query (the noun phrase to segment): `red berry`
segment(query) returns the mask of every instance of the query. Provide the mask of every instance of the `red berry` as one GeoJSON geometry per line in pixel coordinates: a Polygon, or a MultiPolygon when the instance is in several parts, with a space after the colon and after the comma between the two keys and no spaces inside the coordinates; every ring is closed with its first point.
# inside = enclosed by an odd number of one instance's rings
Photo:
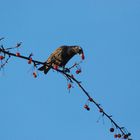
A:
{"type": "Polygon", "coordinates": [[[79,70],[76,70],[76,74],[77,74],[81,73],[81,69],[77,69],[79,70]]]}
{"type": "Polygon", "coordinates": [[[89,98],[89,101],[92,102],[93,100],[93,98],[89,98]]]}
{"type": "Polygon", "coordinates": [[[20,53],[18,52],[17,51],[16,56],[20,56],[20,53]]]}
{"type": "Polygon", "coordinates": [[[114,128],[110,128],[110,132],[114,132],[114,128]]]}
{"type": "Polygon", "coordinates": [[[85,58],[84,53],[83,52],[81,57],[83,61],[85,58]]]}
{"type": "Polygon", "coordinates": [[[119,136],[116,134],[114,134],[114,138],[117,138],[119,136]]]}
{"type": "Polygon", "coordinates": [[[124,134],[124,139],[127,139],[128,137],[127,133],[125,136],[124,134]]]}
{"type": "Polygon", "coordinates": [[[99,112],[102,113],[103,111],[102,107],[101,109],[100,107],[99,112]]]}
{"type": "Polygon", "coordinates": [[[69,90],[72,86],[69,82],[68,87],[69,90]]]}
{"type": "Polygon", "coordinates": [[[88,105],[86,104],[85,103],[84,108],[89,111],[90,109],[88,105]]]}
{"type": "Polygon", "coordinates": [[[37,76],[36,72],[33,72],[33,73],[34,78],[38,77],[37,76]]]}
{"type": "Polygon", "coordinates": [[[53,68],[56,70],[58,70],[58,65],[54,65],[53,68]]]}
{"type": "Polygon", "coordinates": [[[32,63],[32,59],[31,57],[28,61],[28,64],[31,64],[32,63]]]}
{"type": "Polygon", "coordinates": [[[118,138],[121,138],[121,134],[118,134],[118,138]]]}
{"type": "Polygon", "coordinates": [[[0,60],[3,60],[4,58],[4,56],[0,56],[0,60]]]}

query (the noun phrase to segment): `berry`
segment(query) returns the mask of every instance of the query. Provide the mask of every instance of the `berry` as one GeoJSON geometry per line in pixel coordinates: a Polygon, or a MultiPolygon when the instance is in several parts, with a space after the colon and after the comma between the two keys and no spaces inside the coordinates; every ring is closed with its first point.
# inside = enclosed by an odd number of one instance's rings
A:
{"type": "Polygon", "coordinates": [[[93,100],[93,98],[90,97],[89,100],[91,103],[93,100]]]}
{"type": "Polygon", "coordinates": [[[118,134],[118,138],[121,138],[121,134],[118,134]]]}
{"type": "Polygon", "coordinates": [[[32,63],[32,59],[31,57],[28,61],[28,64],[31,64],[32,63]]]}
{"type": "Polygon", "coordinates": [[[3,60],[4,58],[4,56],[0,56],[0,60],[3,60]]]}
{"type": "Polygon", "coordinates": [[[17,51],[16,56],[18,56],[19,58],[20,54],[19,51],[18,53],[17,51]]]}
{"type": "Polygon", "coordinates": [[[101,109],[100,107],[99,112],[102,113],[103,111],[102,107],[101,109]]]}
{"type": "Polygon", "coordinates": [[[114,138],[117,138],[119,136],[116,134],[114,134],[114,138]]]}
{"type": "Polygon", "coordinates": [[[86,104],[85,103],[84,108],[89,111],[90,109],[88,105],[86,104]]]}
{"type": "Polygon", "coordinates": [[[125,136],[124,134],[124,139],[127,139],[128,137],[127,133],[125,136]]]}
{"type": "Polygon", "coordinates": [[[33,72],[33,73],[34,78],[38,77],[37,76],[36,72],[33,72]]]}
{"type": "Polygon", "coordinates": [[[54,65],[53,68],[56,70],[58,70],[58,65],[54,65]]]}
{"type": "Polygon", "coordinates": [[[114,132],[114,128],[110,128],[110,132],[114,132]]]}
{"type": "Polygon", "coordinates": [[[81,56],[82,60],[86,59],[85,58],[84,54],[83,52],[81,56]]]}
{"type": "Polygon", "coordinates": [[[69,82],[68,87],[69,90],[72,86],[69,82]]]}
{"type": "Polygon", "coordinates": [[[77,69],[79,70],[76,70],[76,74],[77,74],[81,73],[81,69],[77,69]]]}

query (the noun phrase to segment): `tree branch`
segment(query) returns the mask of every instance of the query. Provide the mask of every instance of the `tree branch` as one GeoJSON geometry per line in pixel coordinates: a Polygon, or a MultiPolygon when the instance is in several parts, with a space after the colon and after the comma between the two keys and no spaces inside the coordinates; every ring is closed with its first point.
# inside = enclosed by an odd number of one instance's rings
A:
{"type": "MultiPolygon", "coordinates": [[[[113,124],[113,126],[114,127],[110,128],[110,132],[114,132],[114,128],[115,129],[119,130],[119,133],[118,134],[114,134],[114,137],[117,138],[122,138],[126,139],[131,140],[130,136],[131,134],[127,131],[126,130],[124,127],[120,127],[113,119],[112,116],[108,115],[100,105],[100,104],[93,99],[87,91],[82,85],[80,81],[79,81],[75,78],[69,73],[70,69],[74,67],[76,65],[73,65],[73,66],[69,68],[69,71],[62,70],[57,68],[57,69],[51,66],[51,68],[64,75],[71,83],[75,82],[87,97],[89,102],[93,103],[99,110],[99,112],[109,120],[110,120],[111,124],[113,124]]],[[[1,55],[1,60],[2,62],[4,58],[5,59],[6,54],[8,56],[9,56],[5,61],[5,63],[0,66],[0,68],[3,68],[10,58],[11,56],[27,60],[29,61],[27,62],[31,61],[34,65],[34,66],[41,65],[46,65],[47,67],[47,64],[43,62],[37,60],[31,59],[31,55],[29,55],[29,57],[24,56],[19,54],[19,53],[17,54],[9,52],[11,51],[6,51],[13,48],[9,48],[5,49],[4,50],[3,46],[1,46],[0,51],[3,55],[3,57],[1,55]]],[[[85,109],[90,110],[89,106],[87,105],[85,105],[85,109]]],[[[18,43],[16,47],[13,47],[15,48],[20,46],[20,44],[19,44],[18,43]]],[[[1,41],[3,38],[0,39],[0,40],[1,41]]],[[[34,76],[36,77],[35,73],[34,76]]]]}

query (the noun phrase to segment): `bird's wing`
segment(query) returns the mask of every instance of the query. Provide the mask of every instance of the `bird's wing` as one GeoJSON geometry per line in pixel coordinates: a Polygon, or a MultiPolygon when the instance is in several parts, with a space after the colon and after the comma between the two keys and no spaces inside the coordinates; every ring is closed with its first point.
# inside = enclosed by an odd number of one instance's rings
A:
{"type": "Polygon", "coordinates": [[[60,47],[56,49],[49,57],[46,62],[51,64],[55,63],[53,64],[59,65],[60,65],[60,64],[62,60],[62,58],[63,48],[60,47]]]}

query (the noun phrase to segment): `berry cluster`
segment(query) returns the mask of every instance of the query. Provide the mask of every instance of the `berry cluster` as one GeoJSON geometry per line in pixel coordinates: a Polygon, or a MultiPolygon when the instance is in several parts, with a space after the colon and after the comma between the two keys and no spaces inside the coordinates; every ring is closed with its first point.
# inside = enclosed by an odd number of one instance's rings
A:
{"type": "MultiPolygon", "coordinates": [[[[120,131],[120,133],[116,133],[114,134],[114,138],[119,138],[131,140],[129,138],[131,135],[131,133],[126,133],[128,132],[124,133],[125,132],[121,133],[120,131]]],[[[111,134],[112,133],[116,130],[112,127],[110,129],[111,134]]]]}
{"type": "Polygon", "coordinates": [[[4,49],[3,47],[1,48],[0,49],[0,53],[3,53],[3,55],[0,55],[0,60],[1,62],[0,69],[3,68],[4,68],[5,64],[7,64],[10,57],[10,56],[14,56],[24,59],[28,60],[28,64],[32,64],[33,63],[34,70],[33,73],[32,72],[34,78],[38,77],[37,76],[36,67],[37,63],[38,62],[32,59],[33,54],[31,53],[29,56],[29,57],[22,56],[19,51],[19,47],[21,46],[21,43],[17,43],[15,47],[8,48],[4,49]],[[17,49],[17,50],[15,54],[8,51],[12,49],[17,49]]]}

